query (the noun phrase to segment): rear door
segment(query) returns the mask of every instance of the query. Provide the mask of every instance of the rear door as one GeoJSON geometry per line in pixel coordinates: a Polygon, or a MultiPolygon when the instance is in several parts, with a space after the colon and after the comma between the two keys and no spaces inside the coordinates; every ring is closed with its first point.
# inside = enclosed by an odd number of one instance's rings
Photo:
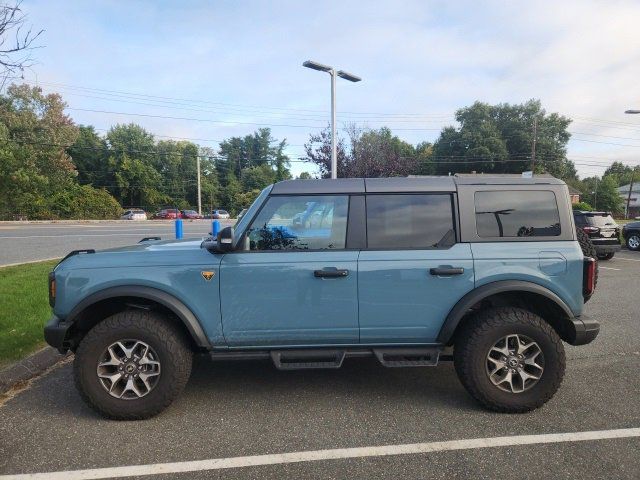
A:
{"type": "Polygon", "coordinates": [[[474,283],[473,260],[469,244],[457,243],[454,215],[454,199],[452,194],[368,194],[366,198],[367,222],[367,249],[361,251],[358,263],[358,281],[360,336],[361,343],[426,343],[435,342],[440,329],[448,313],[462,296],[473,289],[474,283]]]}

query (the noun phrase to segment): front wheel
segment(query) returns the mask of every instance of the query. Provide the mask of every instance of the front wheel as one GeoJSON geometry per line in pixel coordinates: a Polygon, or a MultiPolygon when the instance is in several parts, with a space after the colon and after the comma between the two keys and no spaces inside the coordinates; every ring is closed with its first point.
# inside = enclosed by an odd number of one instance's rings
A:
{"type": "Polygon", "coordinates": [[[192,354],[185,336],[164,316],[146,310],[134,310],[117,313],[94,326],[81,341],[76,353],[74,363],[74,375],[76,386],[87,404],[105,417],[120,420],[134,420],[148,418],[161,412],[179,395],[188,381],[192,364],[192,354]]]}
{"type": "Polygon", "coordinates": [[[601,260],[609,260],[614,257],[614,253],[612,252],[609,253],[598,255],[598,259],[601,260]]]}
{"type": "Polygon", "coordinates": [[[457,335],[454,352],[454,363],[460,381],[473,398],[491,410],[508,413],[522,413],[536,409],[551,399],[561,384],[565,369],[565,354],[562,341],[550,325],[537,315],[521,308],[501,307],[484,310],[469,319],[457,335]]]}

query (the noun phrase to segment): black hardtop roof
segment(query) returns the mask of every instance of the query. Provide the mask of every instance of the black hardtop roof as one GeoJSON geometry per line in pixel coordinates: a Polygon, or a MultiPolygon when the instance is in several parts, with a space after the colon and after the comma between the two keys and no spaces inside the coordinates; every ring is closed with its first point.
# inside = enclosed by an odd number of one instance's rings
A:
{"type": "Polygon", "coordinates": [[[329,194],[352,193],[380,193],[403,192],[455,192],[458,185],[535,185],[540,184],[563,185],[564,181],[548,176],[536,176],[532,178],[524,178],[518,175],[469,175],[459,176],[420,176],[377,178],[306,179],[288,180],[274,184],[270,194],[329,194]]]}

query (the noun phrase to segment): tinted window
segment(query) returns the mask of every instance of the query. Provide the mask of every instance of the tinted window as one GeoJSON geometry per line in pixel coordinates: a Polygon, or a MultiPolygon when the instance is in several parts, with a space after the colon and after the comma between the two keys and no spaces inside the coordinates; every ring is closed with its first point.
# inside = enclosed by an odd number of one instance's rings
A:
{"type": "Polygon", "coordinates": [[[302,250],[341,249],[345,248],[348,205],[348,196],[277,196],[270,197],[248,230],[249,246],[250,250],[302,250]]]}
{"type": "Polygon", "coordinates": [[[367,216],[367,230],[368,248],[432,248],[440,246],[446,241],[448,247],[454,240],[452,205],[450,196],[443,194],[413,194],[411,195],[370,195],[366,196],[367,216]]]}
{"type": "Polygon", "coordinates": [[[557,236],[561,233],[558,209],[554,193],[549,191],[488,191],[475,193],[476,225],[479,237],[520,237],[543,236],[557,236]]]}
{"type": "Polygon", "coordinates": [[[584,215],[585,224],[598,227],[611,226],[615,226],[616,224],[615,220],[609,215],[604,213],[596,214],[589,213],[584,215]]]}

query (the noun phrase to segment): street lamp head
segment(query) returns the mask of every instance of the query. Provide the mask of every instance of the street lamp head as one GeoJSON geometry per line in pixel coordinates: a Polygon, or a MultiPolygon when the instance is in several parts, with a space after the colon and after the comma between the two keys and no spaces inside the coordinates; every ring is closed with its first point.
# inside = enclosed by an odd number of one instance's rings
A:
{"type": "Polygon", "coordinates": [[[320,71],[327,72],[331,72],[333,68],[326,65],[314,61],[308,60],[303,63],[303,66],[309,68],[320,71]]]}
{"type": "Polygon", "coordinates": [[[337,73],[338,76],[344,79],[348,80],[352,82],[358,82],[362,80],[361,78],[353,74],[346,72],[340,69],[337,73]]]}
{"type": "Polygon", "coordinates": [[[630,109],[623,112],[626,114],[640,114],[640,110],[634,109],[630,109]]]}

